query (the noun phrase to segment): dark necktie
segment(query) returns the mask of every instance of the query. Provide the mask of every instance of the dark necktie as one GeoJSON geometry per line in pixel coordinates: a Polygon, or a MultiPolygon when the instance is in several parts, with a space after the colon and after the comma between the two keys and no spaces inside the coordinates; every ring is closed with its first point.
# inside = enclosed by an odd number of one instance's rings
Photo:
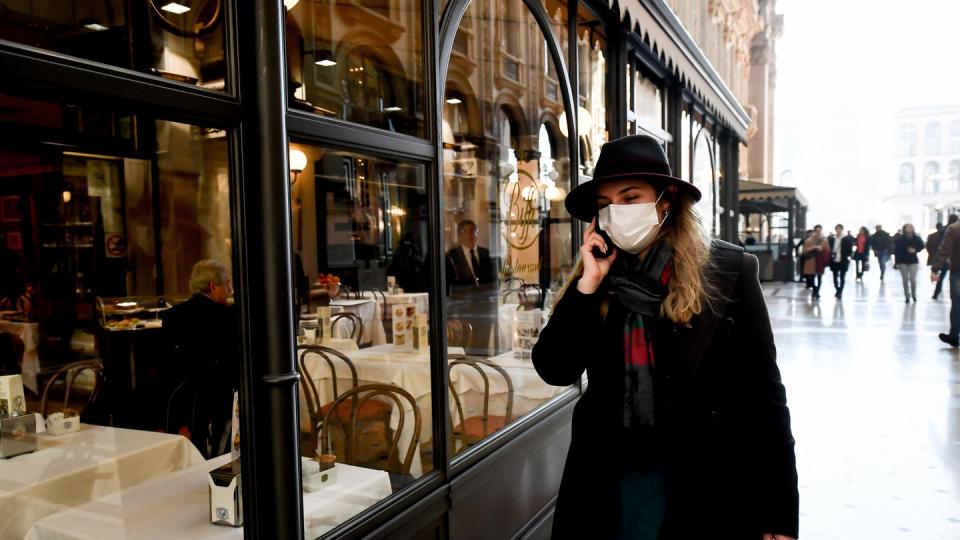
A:
{"type": "Polygon", "coordinates": [[[479,272],[480,268],[479,261],[475,253],[475,249],[471,249],[470,251],[472,268],[475,279],[479,280],[479,272]]]}

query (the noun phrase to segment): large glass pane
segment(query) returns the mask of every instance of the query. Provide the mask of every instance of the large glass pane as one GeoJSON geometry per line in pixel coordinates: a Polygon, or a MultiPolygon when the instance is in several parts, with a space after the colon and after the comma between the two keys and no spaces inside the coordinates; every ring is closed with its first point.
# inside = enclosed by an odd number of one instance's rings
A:
{"type": "Polygon", "coordinates": [[[609,138],[607,123],[607,42],[605,36],[604,25],[584,4],[580,3],[577,18],[577,34],[579,61],[578,118],[578,128],[580,155],[579,173],[592,177],[594,167],[602,146],[609,138]]]}
{"type": "Polygon", "coordinates": [[[424,90],[422,28],[423,4],[420,0],[401,0],[390,2],[379,0],[303,0],[286,3],[289,7],[286,25],[290,106],[322,115],[420,137],[426,137],[424,90]]]}
{"type": "Polygon", "coordinates": [[[5,2],[0,10],[0,38],[11,41],[77,57],[155,74],[167,78],[218,90],[224,90],[225,70],[224,35],[226,0],[150,0],[135,2],[119,0],[60,0],[56,1],[21,1],[5,2]]]}
{"type": "Polygon", "coordinates": [[[376,156],[294,143],[290,144],[294,227],[295,272],[298,294],[294,304],[299,315],[298,364],[302,375],[300,411],[303,456],[310,459],[320,454],[336,455],[336,463],[344,465],[359,496],[343,501],[351,510],[331,517],[329,512],[311,512],[322,505],[323,497],[305,495],[306,536],[314,538],[434,469],[432,448],[431,369],[426,327],[429,323],[429,295],[433,289],[429,280],[427,243],[429,232],[425,166],[380,158],[376,156]]]}
{"type": "Polygon", "coordinates": [[[239,381],[238,323],[232,300],[230,189],[225,132],[153,118],[144,113],[75,101],[66,103],[45,99],[43,89],[31,89],[28,97],[6,88],[0,92],[0,131],[19,135],[0,140],[0,287],[0,371],[21,378],[24,389],[24,409],[0,406],[5,440],[0,448],[0,500],[5,501],[0,538],[73,538],[79,530],[95,538],[121,538],[150,518],[163,538],[186,538],[211,525],[207,509],[209,471],[231,462],[234,393],[239,381]],[[10,425],[24,435],[14,446],[7,437],[10,425]]]}
{"type": "Polygon", "coordinates": [[[695,206],[706,229],[712,234],[717,234],[716,214],[717,184],[715,170],[714,148],[712,136],[696,122],[695,125],[697,132],[694,147],[694,158],[692,176],[692,183],[699,188],[702,194],[702,199],[695,206]]]}
{"type": "Polygon", "coordinates": [[[650,134],[664,141],[669,140],[669,134],[665,131],[663,98],[659,85],[644,75],[637,60],[628,61],[627,78],[628,99],[627,118],[628,133],[633,134],[650,134]]]}
{"type": "Polygon", "coordinates": [[[452,447],[459,454],[564,390],[544,384],[530,363],[530,351],[549,314],[554,297],[571,274],[574,250],[571,219],[562,206],[572,175],[563,101],[551,97],[541,82],[544,73],[560,71],[546,66],[546,38],[521,0],[500,1],[492,18],[477,3],[470,6],[457,33],[464,36],[481,35],[490,27],[519,29],[520,58],[504,50],[479,50],[470,59],[454,53],[446,86],[443,126],[443,191],[445,210],[443,227],[448,305],[447,338],[452,348],[450,359],[452,447]],[[500,74],[490,80],[485,73],[500,74]]]}

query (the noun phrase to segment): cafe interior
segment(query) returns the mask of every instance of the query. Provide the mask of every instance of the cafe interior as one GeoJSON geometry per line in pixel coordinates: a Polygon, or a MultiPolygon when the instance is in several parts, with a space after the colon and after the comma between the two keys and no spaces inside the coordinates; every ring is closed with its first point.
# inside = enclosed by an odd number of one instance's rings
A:
{"type": "Polygon", "coordinates": [[[207,538],[511,537],[548,521],[569,442],[570,415],[583,386],[553,387],[539,379],[530,351],[574,271],[580,228],[565,211],[562,200],[575,184],[590,179],[601,145],[613,136],[646,133],[662,141],[682,177],[702,186],[710,230],[721,232],[729,204],[719,186],[737,168],[734,133],[673,68],[648,40],[619,40],[621,13],[604,1],[440,0],[434,2],[351,0],[144,0],[0,0],[0,263],[0,539],[207,538]]]}

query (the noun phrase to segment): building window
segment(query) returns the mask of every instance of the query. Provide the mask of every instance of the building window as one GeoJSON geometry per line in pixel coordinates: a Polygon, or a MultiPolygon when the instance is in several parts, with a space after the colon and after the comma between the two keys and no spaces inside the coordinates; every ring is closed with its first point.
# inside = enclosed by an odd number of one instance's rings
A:
{"type": "MultiPolygon", "coordinates": [[[[289,104],[292,108],[418,137],[427,137],[424,116],[423,53],[421,23],[423,3],[415,0],[396,0],[391,2],[376,0],[314,0],[294,2],[286,17],[286,42],[289,104]]],[[[466,54],[466,40],[457,40],[458,50],[466,54]]]]}
{"type": "Polygon", "coordinates": [[[899,176],[899,194],[911,194],[914,192],[915,176],[915,170],[913,165],[908,163],[900,165],[899,176]]]}
{"type": "Polygon", "coordinates": [[[949,132],[948,153],[953,154],[960,154],[960,120],[954,120],[950,125],[949,132]]]}
{"type": "Polygon", "coordinates": [[[939,123],[935,122],[929,122],[924,129],[924,150],[926,154],[940,154],[940,145],[941,127],[939,123]]]}
{"type": "Polygon", "coordinates": [[[4,2],[2,7],[1,39],[98,62],[150,73],[169,79],[218,90],[225,89],[224,8],[225,0],[197,0],[178,3],[153,0],[138,2],[144,10],[139,13],[125,2],[114,0],[61,0],[54,2],[4,2]],[[171,4],[179,8],[176,12],[169,9],[171,4]]]}
{"type": "Polygon", "coordinates": [[[946,183],[944,187],[944,191],[953,193],[960,191],[960,160],[955,160],[950,162],[948,169],[948,174],[946,183]]]}
{"type": "Polygon", "coordinates": [[[912,124],[906,124],[900,127],[899,141],[900,147],[900,154],[904,156],[913,156],[916,151],[916,127],[912,124]]]}
{"type": "MultiPolygon", "coordinates": [[[[584,4],[580,2],[577,17],[577,32],[579,55],[579,103],[577,116],[580,152],[580,170],[584,175],[591,176],[602,145],[608,140],[606,91],[607,77],[606,40],[603,25],[584,4]]],[[[561,129],[566,129],[561,122],[561,129]]]]}
{"type": "Polygon", "coordinates": [[[924,167],[923,190],[923,194],[935,194],[939,192],[940,176],[940,170],[939,163],[935,162],[928,162],[924,167]]]}
{"type": "MultiPolygon", "coordinates": [[[[556,296],[571,276],[577,246],[573,240],[571,219],[562,202],[576,168],[569,161],[569,141],[565,129],[565,105],[542,99],[526,99],[525,90],[497,76],[474,88],[455,73],[463,60],[453,57],[447,83],[447,97],[456,86],[457,98],[465,103],[497,104],[480,108],[468,118],[468,129],[451,129],[444,139],[442,196],[444,212],[442,226],[446,278],[447,336],[452,355],[450,359],[451,447],[458,457],[489,435],[565,391],[530,378],[529,354],[556,296]],[[475,144],[485,132],[493,135],[494,143],[475,144]],[[485,400],[483,379],[489,380],[492,392],[485,400]],[[479,421],[489,406],[489,421],[479,421]]],[[[493,12],[476,2],[469,5],[460,27],[483,25],[517,29],[516,39],[523,43],[543,43],[544,36],[522,0],[501,0],[493,12]]],[[[553,60],[535,47],[520,51],[518,62],[522,80],[559,72],[559,68],[540,65],[553,60]]],[[[494,65],[502,51],[483,48],[470,60],[479,65],[494,65]]],[[[457,125],[456,108],[444,107],[444,124],[457,125]]]]}

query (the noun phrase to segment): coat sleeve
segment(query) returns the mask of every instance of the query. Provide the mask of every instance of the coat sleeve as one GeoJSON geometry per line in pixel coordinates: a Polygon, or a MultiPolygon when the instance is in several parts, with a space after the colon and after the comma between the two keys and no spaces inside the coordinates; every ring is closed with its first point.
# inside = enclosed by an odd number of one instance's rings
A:
{"type": "Polygon", "coordinates": [[[745,364],[753,410],[757,413],[758,429],[756,443],[760,445],[759,476],[763,481],[761,499],[763,506],[761,516],[765,533],[782,534],[797,537],[799,508],[798,480],[790,414],[786,400],[786,393],[776,361],[776,350],[770,321],[758,278],[758,259],[753,255],[745,254],[743,268],[737,286],[741,314],[737,341],[743,347],[741,359],[745,364]]]}
{"type": "Polygon", "coordinates": [[[940,272],[944,267],[952,258],[955,245],[958,241],[957,236],[960,232],[960,228],[956,226],[949,226],[941,241],[932,265],[932,272],[940,272]]]}
{"type": "Polygon", "coordinates": [[[559,386],[568,386],[578,382],[587,364],[588,359],[595,355],[598,349],[595,340],[601,329],[602,322],[600,307],[603,293],[599,291],[589,295],[581,294],[574,281],[568,288],[554,310],[532,351],[532,360],[537,371],[543,380],[549,384],[559,386]]]}

